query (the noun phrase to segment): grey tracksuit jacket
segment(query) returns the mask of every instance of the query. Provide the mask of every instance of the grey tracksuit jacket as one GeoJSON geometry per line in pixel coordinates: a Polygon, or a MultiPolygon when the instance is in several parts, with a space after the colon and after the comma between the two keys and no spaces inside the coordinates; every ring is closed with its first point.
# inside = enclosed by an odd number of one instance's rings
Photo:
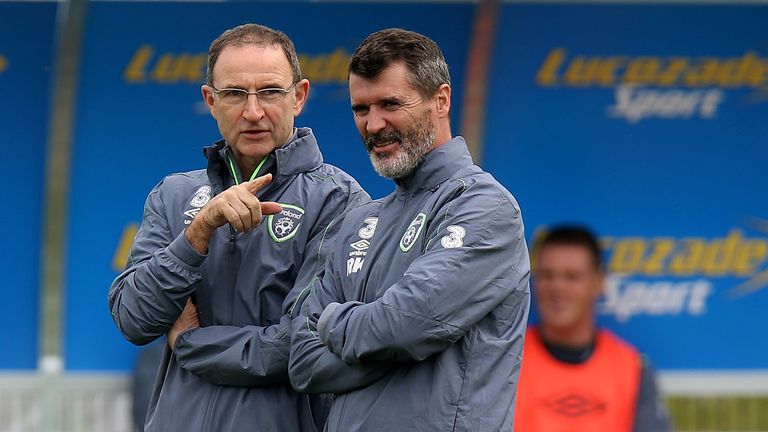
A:
{"type": "Polygon", "coordinates": [[[350,211],[343,220],[330,225],[321,252],[327,258],[322,280],[314,280],[300,295],[301,306],[294,314],[289,370],[291,381],[299,391],[336,393],[325,429],[333,432],[372,431],[512,431],[513,412],[530,297],[528,282],[530,269],[520,210],[513,196],[492,177],[473,164],[463,138],[457,137],[428,153],[424,162],[412,175],[398,182],[395,193],[350,211]]]}
{"type": "Polygon", "coordinates": [[[174,353],[167,349],[157,378],[147,417],[146,431],[261,431],[314,431],[320,429],[327,413],[327,402],[295,392],[291,387],[287,372],[290,338],[290,321],[286,314],[296,298],[293,285],[306,286],[318,271],[317,250],[326,226],[347,208],[371,200],[350,176],[335,167],[325,164],[311,129],[298,129],[293,140],[271,154],[258,174],[273,172],[273,181],[256,195],[262,200],[283,203],[283,213],[265,218],[259,228],[247,233],[236,232],[229,224],[219,228],[211,242],[206,256],[197,254],[182,232],[202,206],[218,193],[233,184],[237,166],[228,163],[230,149],[221,142],[205,150],[209,161],[207,169],[168,176],[150,192],[146,202],[143,221],[134,241],[127,269],[116,278],[109,292],[109,304],[114,321],[123,335],[134,344],[145,344],[168,332],[190,296],[197,305],[201,327],[181,334],[177,340],[174,353]]]}

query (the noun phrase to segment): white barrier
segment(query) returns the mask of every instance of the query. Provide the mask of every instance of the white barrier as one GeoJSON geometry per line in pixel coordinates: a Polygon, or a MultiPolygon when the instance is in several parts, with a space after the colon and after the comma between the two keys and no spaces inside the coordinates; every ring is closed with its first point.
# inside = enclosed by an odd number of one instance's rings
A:
{"type": "Polygon", "coordinates": [[[129,376],[125,374],[68,374],[64,375],[29,373],[1,373],[0,378],[0,432],[133,432],[130,394],[128,390],[129,376]]]}

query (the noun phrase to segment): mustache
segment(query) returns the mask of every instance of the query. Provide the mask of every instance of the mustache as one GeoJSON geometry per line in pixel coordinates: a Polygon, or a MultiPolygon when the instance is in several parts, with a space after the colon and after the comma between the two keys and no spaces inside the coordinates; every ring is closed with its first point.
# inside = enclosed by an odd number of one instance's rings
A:
{"type": "Polygon", "coordinates": [[[403,135],[399,132],[395,130],[391,129],[386,129],[379,132],[372,134],[366,139],[364,141],[367,150],[370,151],[375,145],[389,142],[396,141],[403,142],[403,135]]]}

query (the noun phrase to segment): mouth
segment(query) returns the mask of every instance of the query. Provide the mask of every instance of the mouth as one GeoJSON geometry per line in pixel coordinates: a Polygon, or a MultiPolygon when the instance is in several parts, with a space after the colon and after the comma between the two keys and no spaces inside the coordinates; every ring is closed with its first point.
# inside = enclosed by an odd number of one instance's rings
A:
{"type": "Polygon", "coordinates": [[[567,299],[559,298],[551,298],[546,301],[547,306],[552,310],[561,311],[569,307],[570,303],[567,299]]]}
{"type": "Polygon", "coordinates": [[[252,129],[248,129],[241,132],[241,135],[249,139],[258,140],[256,139],[261,139],[269,135],[269,131],[265,130],[252,129]]]}
{"type": "Polygon", "coordinates": [[[380,155],[395,151],[400,146],[402,146],[403,136],[395,130],[390,129],[386,129],[372,134],[364,138],[365,146],[369,153],[380,155]]]}
{"type": "Polygon", "coordinates": [[[370,148],[369,151],[375,153],[388,153],[393,151],[397,149],[400,144],[400,142],[396,140],[389,141],[383,141],[374,143],[370,148]]]}

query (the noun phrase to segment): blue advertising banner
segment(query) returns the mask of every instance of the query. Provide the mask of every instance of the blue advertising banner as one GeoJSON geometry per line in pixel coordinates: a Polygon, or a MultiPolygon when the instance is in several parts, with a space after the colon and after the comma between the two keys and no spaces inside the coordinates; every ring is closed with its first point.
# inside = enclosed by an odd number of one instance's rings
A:
{"type": "Polygon", "coordinates": [[[41,219],[44,183],[45,155],[53,58],[54,24],[57,2],[0,2],[0,91],[5,101],[0,106],[0,140],[5,155],[4,171],[12,183],[4,189],[3,198],[8,207],[4,212],[3,246],[0,250],[0,271],[4,276],[3,300],[0,304],[0,328],[12,329],[12,337],[0,337],[0,369],[35,369],[37,364],[38,338],[38,319],[41,229],[41,219]],[[34,26],[10,24],[35,22],[34,26]]]}
{"type": "Polygon", "coordinates": [[[599,308],[599,321],[649,354],[658,368],[667,370],[768,369],[768,345],[761,343],[768,300],[768,202],[766,198],[768,147],[764,145],[768,125],[768,7],[708,5],[537,5],[505,4],[501,9],[493,56],[484,155],[485,167],[504,183],[521,202],[530,242],[541,228],[563,221],[588,223],[602,236],[609,276],[599,308]]]}
{"type": "MultiPolygon", "coordinates": [[[[90,2],[87,16],[76,118],[72,170],[67,283],[66,368],[70,370],[126,370],[132,366],[134,348],[120,336],[109,315],[106,298],[109,285],[124,264],[131,241],[140,220],[145,196],[166,174],[205,167],[201,149],[221,137],[203,102],[200,87],[204,80],[207,47],[225,29],[247,22],[257,22],[286,32],[296,44],[304,73],[311,81],[310,98],[296,125],[313,127],[327,161],[336,164],[356,177],[373,196],[380,197],[394,189],[392,183],[375,175],[354,125],[348,97],[346,68],[351,53],[369,33],[385,27],[403,27],[424,33],[440,43],[451,69],[455,101],[460,101],[465,59],[474,12],[473,4],[453,4],[249,3],[90,2]]],[[[456,125],[461,115],[455,102],[453,115],[456,125]]]]}

